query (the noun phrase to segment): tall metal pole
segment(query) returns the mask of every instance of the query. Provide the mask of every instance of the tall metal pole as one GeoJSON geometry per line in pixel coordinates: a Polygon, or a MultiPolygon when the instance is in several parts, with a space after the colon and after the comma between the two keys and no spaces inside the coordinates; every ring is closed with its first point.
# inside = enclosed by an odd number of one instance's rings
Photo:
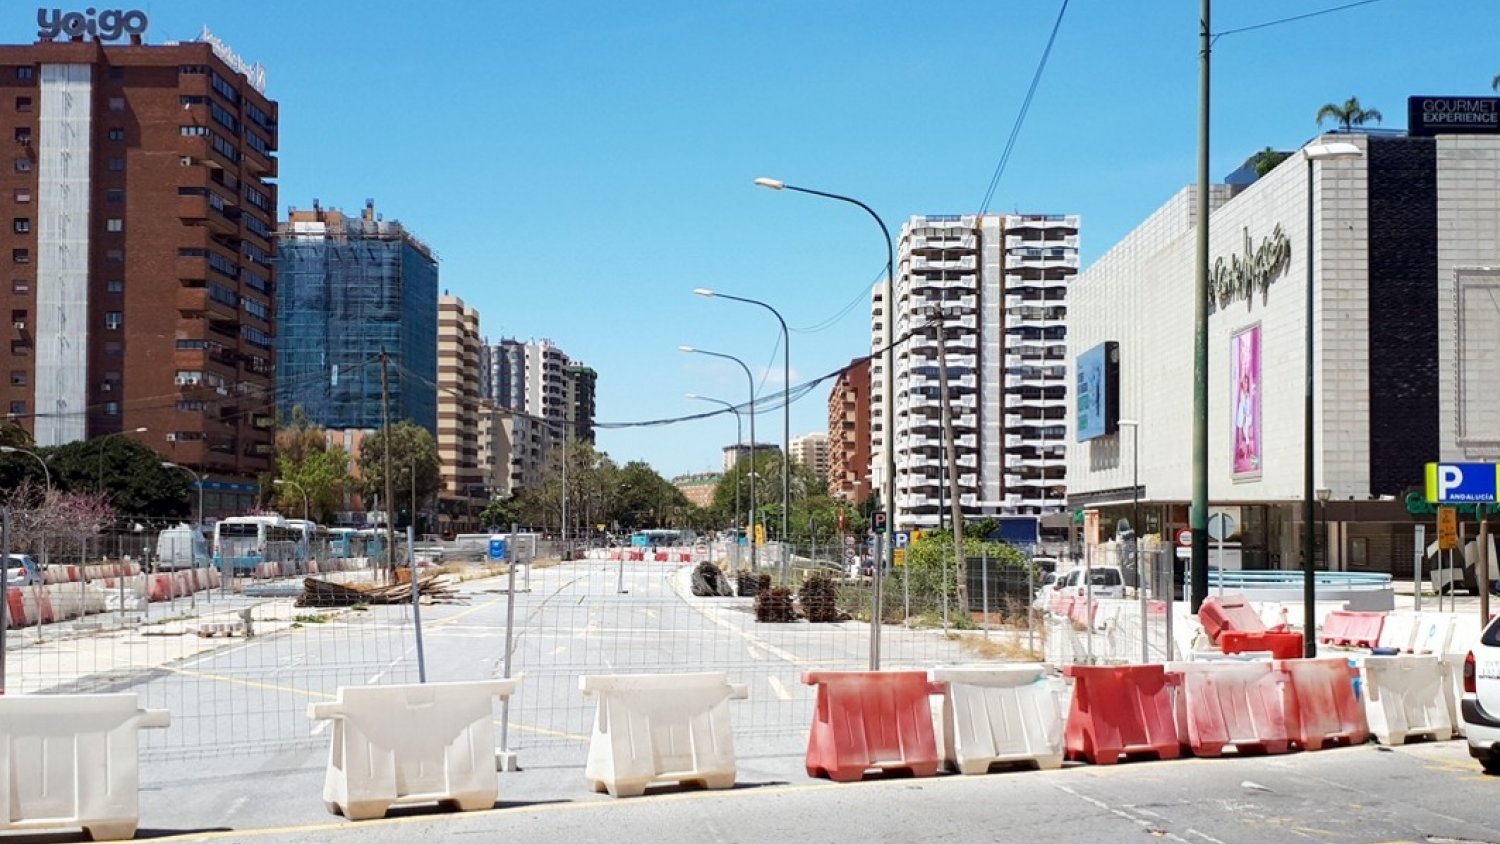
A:
{"type": "Polygon", "coordinates": [[[1304,656],[1308,658],[1317,657],[1315,602],[1315,544],[1313,503],[1314,499],[1314,344],[1314,177],[1314,158],[1307,157],[1307,229],[1304,351],[1305,382],[1304,387],[1303,523],[1304,625],[1304,656]]]}
{"type": "Polygon", "coordinates": [[[391,455],[391,438],[388,373],[388,355],[383,347],[381,353],[381,374],[383,439],[384,455],[383,459],[387,532],[387,566],[390,578],[394,580],[395,574],[394,523],[393,516],[394,500],[391,455]]]}
{"type": "MultiPolygon", "coordinates": [[[[875,211],[864,203],[851,197],[790,185],[775,179],[760,178],[755,180],[757,185],[776,190],[790,190],[840,201],[861,207],[876,223],[885,241],[887,254],[886,276],[882,295],[887,327],[884,352],[883,431],[885,448],[884,505],[888,513],[888,531],[897,530],[894,442],[895,414],[894,380],[895,370],[895,321],[894,248],[888,227],[875,211]]],[[[894,542],[885,542],[883,565],[874,567],[872,607],[872,631],[870,647],[870,671],[880,668],[883,583],[883,572],[894,567],[894,542]]]]}
{"type": "Polygon", "coordinates": [[[778,322],[782,332],[784,381],[783,400],[783,419],[782,498],[782,528],[781,533],[782,545],[781,564],[783,581],[787,576],[787,544],[790,538],[789,528],[790,426],[790,395],[789,330],[781,313],[774,307],[762,301],[700,288],[693,291],[698,295],[721,298],[759,306],[771,312],[778,322]]]}
{"type": "Polygon", "coordinates": [[[755,464],[756,447],[757,443],[755,430],[756,402],[754,377],[747,364],[736,356],[696,348],[689,346],[680,346],[679,351],[702,354],[732,361],[739,365],[746,376],[749,391],[750,441],[749,453],[751,482],[749,499],[751,534],[750,540],[751,558],[751,571],[757,568],[757,555],[755,529],[757,515],[756,511],[755,464]]]}
{"type": "Polygon", "coordinates": [[[562,425],[560,434],[562,439],[561,447],[562,453],[561,482],[561,534],[564,559],[571,559],[570,551],[568,543],[568,481],[567,472],[568,468],[567,425],[562,425]]]}
{"type": "Polygon", "coordinates": [[[939,358],[939,379],[941,423],[943,430],[943,437],[947,445],[946,456],[956,565],[961,567],[964,523],[957,460],[957,444],[952,415],[945,342],[945,312],[940,308],[933,308],[937,318],[936,332],[939,358]]]}
{"type": "Polygon", "coordinates": [[[1194,302],[1195,306],[1194,402],[1192,498],[1190,521],[1192,542],[1190,568],[1191,578],[1190,610],[1195,614],[1207,595],[1208,555],[1207,532],[1208,488],[1208,292],[1210,189],[1209,184],[1211,17],[1211,0],[1201,0],[1200,57],[1196,242],[1194,302]]]}
{"type": "MultiPolygon", "coordinates": [[[[722,405],[727,408],[734,414],[736,422],[736,445],[737,451],[743,448],[743,438],[742,419],[739,409],[730,402],[700,395],[689,393],[689,398],[707,401],[722,405]]],[[[740,485],[737,481],[734,485],[735,505],[735,525],[737,531],[743,528],[740,494],[740,485]]],[[[734,561],[736,568],[738,567],[738,543],[737,538],[735,546],[736,551],[734,561]]]]}

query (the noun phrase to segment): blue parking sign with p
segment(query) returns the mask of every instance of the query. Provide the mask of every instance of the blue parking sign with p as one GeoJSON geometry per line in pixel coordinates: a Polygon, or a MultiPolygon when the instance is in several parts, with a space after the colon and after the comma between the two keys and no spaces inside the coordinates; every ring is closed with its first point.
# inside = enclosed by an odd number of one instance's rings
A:
{"type": "Polygon", "coordinates": [[[1431,503],[1495,503],[1500,489],[1500,480],[1497,476],[1497,464],[1483,463],[1427,463],[1425,475],[1425,497],[1431,503]]]}
{"type": "Polygon", "coordinates": [[[489,558],[495,560],[504,559],[506,555],[506,541],[501,538],[491,538],[489,541],[489,558]]]}
{"type": "Polygon", "coordinates": [[[910,541],[910,531],[896,531],[894,534],[894,547],[898,549],[904,549],[909,547],[910,541]]]}

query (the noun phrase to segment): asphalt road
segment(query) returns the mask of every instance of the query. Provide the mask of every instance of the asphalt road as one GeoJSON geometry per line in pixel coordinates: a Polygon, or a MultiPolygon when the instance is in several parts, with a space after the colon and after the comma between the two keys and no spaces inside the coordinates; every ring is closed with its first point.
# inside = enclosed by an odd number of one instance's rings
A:
{"type": "MultiPolygon", "coordinates": [[[[463,603],[422,607],[427,676],[432,680],[486,679],[502,672],[508,603],[514,600],[512,672],[521,682],[509,712],[509,743],[523,769],[501,775],[500,804],[492,811],[462,815],[426,807],[393,810],[391,819],[354,824],[326,812],[321,797],[328,728],[305,717],[307,703],[332,698],[339,685],[416,680],[416,649],[409,608],[385,607],[265,625],[274,632],[189,656],[121,682],[151,706],[173,710],[173,728],[143,735],[141,837],[250,841],[413,840],[417,835],[520,835],[520,840],[702,841],[867,840],[1109,840],[1143,834],[1180,841],[1500,841],[1497,779],[1483,777],[1457,742],[1381,750],[1371,747],[1280,757],[1175,762],[837,785],[808,778],[801,764],[813,699],[800,674],[815,668],[863,668],[869,657],[868,626],[854,621],[828,625],[754,623],[747,599],[693,598],[683,570],[659,564],[583,562],[537,569],[509,595],[503,578],[465,584],[463,603]],[[720,670],[750,687],[750,700],[732,703],[740,785],[730,792],[696,792],[663,785],[642,798],[617,800],[592,793],[582,775],[594,704],[577,690],[579,674],[720,670]]],[[[888,628],[881,648],[884,668],[975,661],[974,634],[967,643],[940,631],[888,628]]]]}

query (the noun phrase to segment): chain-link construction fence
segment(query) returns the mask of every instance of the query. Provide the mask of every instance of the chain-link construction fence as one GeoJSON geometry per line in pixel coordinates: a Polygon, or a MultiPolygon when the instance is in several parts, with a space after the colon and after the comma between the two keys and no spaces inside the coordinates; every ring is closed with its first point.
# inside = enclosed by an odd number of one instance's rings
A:
{"type": "Polygon", "coordinates": [[[6,694],[80,694],[133,691],[146,707],[170,710],[173,728],[141,735],[146,757],[217,756],[323,744],[305,715],[308,702],[332,698],[340,685],[415,681],[414,628],[409,595],[404,604],[387,604],[399,591],[379,558],[337,556],[326,542],[290,550],[285,559],[260,559],[244,566],[224,565],[224,576],[208,559],[163,559],[156,531],[128,531],[90,536],[49,535],[26,551],[25,563],[7,571],[2,687],[6,694]],[[304,597],[304,577],[348,590],[361,583],[386,589],[366,600],[343,593],[304,597]]]}

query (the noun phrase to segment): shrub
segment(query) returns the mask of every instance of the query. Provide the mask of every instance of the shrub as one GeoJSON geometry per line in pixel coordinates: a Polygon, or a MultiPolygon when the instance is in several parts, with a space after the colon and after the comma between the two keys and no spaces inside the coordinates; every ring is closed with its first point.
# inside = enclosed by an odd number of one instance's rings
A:
{"type": "Polygon", "coordinates": [[[738,593],[739,597],[755,597],[770,588],[771,578],[769,574],[746,571],[742,571],[736,574],[738,593]]]}

